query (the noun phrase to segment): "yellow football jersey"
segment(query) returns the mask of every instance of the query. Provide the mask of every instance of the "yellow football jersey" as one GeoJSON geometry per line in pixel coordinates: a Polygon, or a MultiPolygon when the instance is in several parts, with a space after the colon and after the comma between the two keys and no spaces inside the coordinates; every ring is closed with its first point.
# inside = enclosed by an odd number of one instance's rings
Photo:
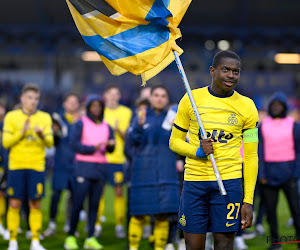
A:
{"type": "MultiPolygon", "coordinates": [[[[104,111],[104,121],[106,121],[113,129],[115,126],[117,120],[118,127],[121,132],[125,134],[130,124],[131,119],[132,115],[132,111],[129,108],[122,105],[120,105],[115,109],[110,109],[106,107],[104,111]]],[[[118,164],[123,164],[126,162],[126,158],[124,152],[124,140],[120,135],[119,133],[115,132],[115,137],[116,143],[114,151],[111,153],[106,152],[106,156],[109,163],[118,164]]]]}
{"type": "MultiPolygon", "coordinates": [[[[208,137],[213,139],[214,156],[222,179],[224,180],[238,178],[242,177],[242,159],[240,153],[241,143],[244,129],[252,129],[256,127],[258,122],[258,113],[254,103],[251,99],[244,96],[235,91],[228,97],[218,97],[212,93],[208,87],[204,87],[192,91],[202,121],[208,137]]],[[[199,127],[187,93],[180,101],[176,118],[174,122],[174,126],[183,131],[188,132],[189,143],[199,148],[200,142],[199,137],[199,127]]],[[[203,159],[195,157],[186,157],[185,174],[184,179],[188,181],[209,181],[216,180],[209,157],[203,159]]]]}
{"type": "Polygon", "coordinates": [[[47,113],[37,110],[34,114],[28,115],[24,113],[21,109],[8,112],[5,117],[3,129],[3,146],[9,149],[9,169],[12,170],[26,169],[30,169],[38,171],[45,171],[45,147],[50,148],[54,143],[53,135],[52,130],[52,121],[51,116],[47,113]],[[42,139],[35,133],[34,128],[37,126],[43,130],[44,138],[42,139]],[[28,118],[30,126],[24,135],[21,134],[25,123],[28,118]]]}

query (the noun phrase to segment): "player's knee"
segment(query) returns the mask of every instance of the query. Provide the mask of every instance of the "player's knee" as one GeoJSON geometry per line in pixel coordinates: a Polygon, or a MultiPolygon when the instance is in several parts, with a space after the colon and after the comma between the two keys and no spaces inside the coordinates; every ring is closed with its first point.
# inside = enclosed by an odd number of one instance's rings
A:
{"type": "Polygon", "coordinates": [[[217,241],[219,242],[215,242],[214,245],[214,249],[217,250],[233,250],[233,242],[223,241],[217,241]]]}
{"type": "Polygon", "coordinates": [[[123,192],[122,185],[117,185],[115,188],[115,195],[118,197],[122,197],[123,196],[123,192]]]}
{"type": "Polygon", "coordinates": [[[205,238],[206,238],[205,234],[193,234],[185,232],[184,231],[184,235],[186,246],[186,250],[205,250],[205,238]]]}
{"type": "Polygon", "coordinates": [[[188,239],[185,239],[186,246],[186,250],[205,250],[205,242],[201,242],[190,239],[186,240],[188,239]]]}
{"type": "Polygon", "coordinates": [[[41,205],[41,200],[32,200],[30,201],[29,202],[29,207],[33,209],[40,209],[41,205]]]}
{"type": "Polygon", "coordinates": [[[9,206],[16,209],[21,207],[22,202],[20,201],[22,200],[18,199],[10,198],[9,201],[9,206]]]}
{"type": "Polygon", "coordinates": [[[214,249],[219,250],[231,250],[233,249],[234,239],[234,233],[226,233],[228,234],[220,235],[215,235],[214,240],[214,249]]]}
{"type": "Polygon", "coordinates": [[[159,221],[164,221],[168,219],[168,214],[157,214],[156,216],[155,214],[155,219],[159,221]]]}

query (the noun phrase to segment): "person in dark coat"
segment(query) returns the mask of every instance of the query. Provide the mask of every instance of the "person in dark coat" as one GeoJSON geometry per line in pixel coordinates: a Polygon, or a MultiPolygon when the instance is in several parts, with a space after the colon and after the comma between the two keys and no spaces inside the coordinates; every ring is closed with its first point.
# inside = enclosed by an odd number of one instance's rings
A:
{"type": "MultiPolygon", "coordinates": [[[[296,234],[299,240],[300,234],[300,210],[297,183],[300,173],[300,125],[294,121],[295,120],[287,115],[288,107],[286,97],[283,93],[279,92],[274,95],[268,107],[269,116],[264,119],[259,129],[259,162],[260,160],[259,180],[262,185],[263,198],[265,203],[267,218],[271,232],[271,237],[268,242],[277,243],[280,241],[278,233],[278,229],[276,211],[278,200],[279,191],[282,189],[288,201],[296,230],[296,234]]],[[[269,249],[281,249],[281,244],[272,244],[269,249]]]]}
{"type": "Polygon", "coordinates": [[[64,112],[60,113],[52,113],[55,149],[55,161],[53,170],[52,187],[52,192],[50,212],[50,221],[47,230],[42,234],[46,237],[49,237],[55,234],[56,230],[56,217],[58,208],[58,204],[63,190],[69,190],[69,198],[66,207],[66,219],[64,229],[65,233],[69,231],[69,220],[75,181],[74,175],[75,153],[69,142],[71,127],[79,118],[79,109],[80,105],[79,101],[79,97],[75,94],[70,93],[65,96],[63,103],[64,112]]]}
{"type": "Polygon", "coordinates": [[[135,152],[132,163],[131,176],[130,206],[131,216],[129,227],[129,246],[131,250],[138,249],[143,230],[144,215],[155,215],[154,230],[154,250],[162,250],[167,243],[169,223],[167,216],[170,213],[177,213],[179,205],[179,182],[176,167],[176,154],[169,149],[169,138],[171,133],[171,129],[164,129],[162,126],[167,114],[166,108],[169,102],[169,94],[167,89],[163,86],[155,86],[151,91],[151,99],[150,97],[151,108],[141,111],[133,122],[129,131],[129,141],[135,152]]]}

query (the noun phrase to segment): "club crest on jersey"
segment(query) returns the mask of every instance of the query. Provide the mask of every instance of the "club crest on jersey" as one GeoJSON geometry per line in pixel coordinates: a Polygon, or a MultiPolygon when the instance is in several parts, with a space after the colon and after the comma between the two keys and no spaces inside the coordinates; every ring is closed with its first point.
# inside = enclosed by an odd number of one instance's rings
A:
{"type": "Polygon", "coordinates": [[[186,226],[186,221],[184,213],[180,219],[179,218],[179,222],[182,226],[186,226]]]}
{"type": "Polygon", "coordinates": [[[236,114],[232,113],[228,119],[228,123],[234,125],[236,125],[238,122],[238,118],[237,120],[236,114]]]}

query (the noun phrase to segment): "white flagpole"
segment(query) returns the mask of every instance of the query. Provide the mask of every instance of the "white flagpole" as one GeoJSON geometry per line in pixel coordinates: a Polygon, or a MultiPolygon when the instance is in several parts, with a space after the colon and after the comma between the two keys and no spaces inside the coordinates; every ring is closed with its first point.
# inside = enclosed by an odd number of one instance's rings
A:
{"type": "MultiPolygon", "coordinates": [[[[207,135],[206,133],[201,119],[193,96],[191,90],[189,83],[186,76],[185,72],[178,54],[177,51],[173,51],[175,56],[176,63],[182,78],[188,95],[194,112],[200,129],[201,134],[203,138],[203,139],[207,139],[207,135]]],[[[223,196],[227,195],[227,193],[225,189],[219,172],[214,158],[213,154],[209,154],[209,157],[214,171],[219,188],[221,195],[223,196]]]]}

